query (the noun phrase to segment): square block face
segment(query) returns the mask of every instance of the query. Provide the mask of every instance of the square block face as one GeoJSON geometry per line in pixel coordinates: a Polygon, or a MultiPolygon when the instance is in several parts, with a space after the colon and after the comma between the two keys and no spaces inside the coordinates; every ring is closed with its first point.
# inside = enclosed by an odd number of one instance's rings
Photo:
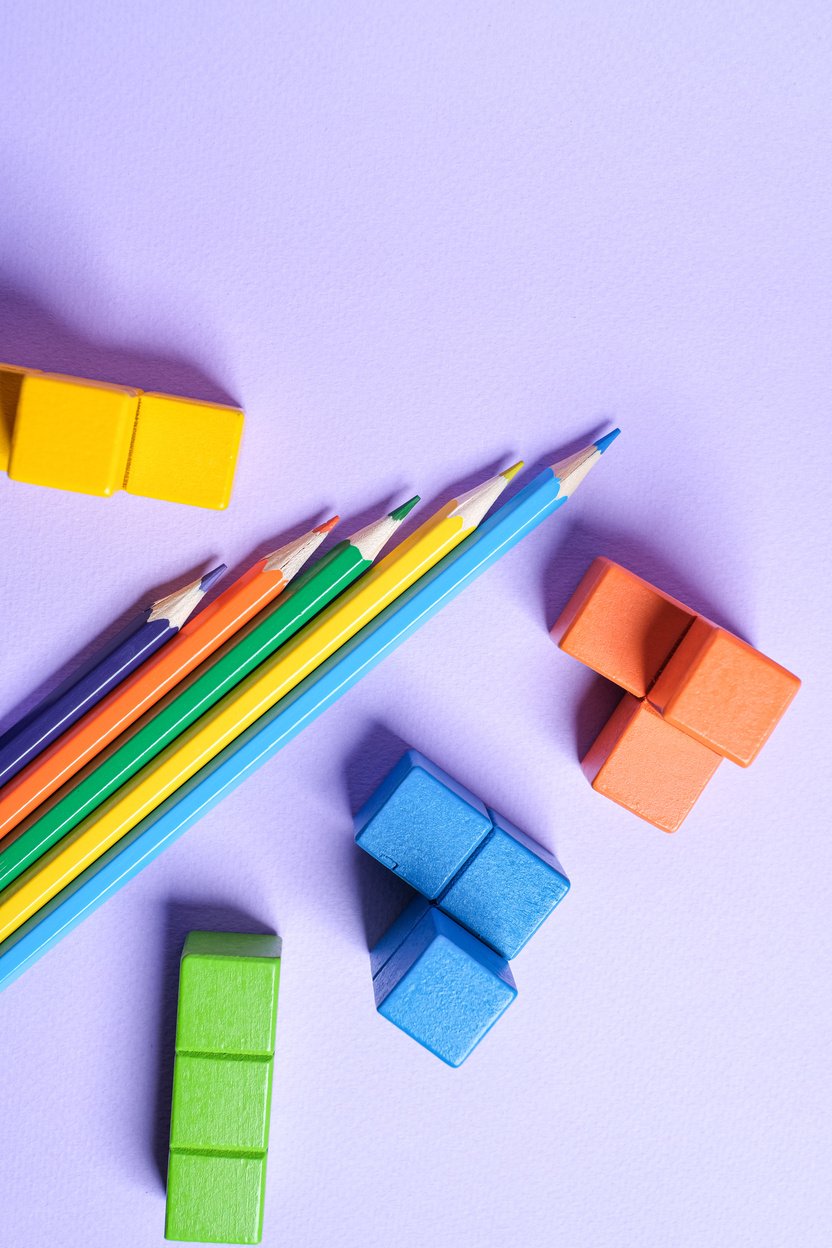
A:
{"type": "Polygon", "coordinates": [[[519,952],[569,890],[569,882],[559,869],[552,855],[496,812],[489,810],[494,828],[439,900],[441,909],[471,931],[503,957],[510,960],[519,952]]]}
{"type": "Polygon", "coordinates": [[[141,398],[125,488],[129,493],[208,508],[224,509],[229,503],[245,415],[240,409],[167,395],[146,393],[141,398]]]}
{"type": "Polygon", "coordinates": [[[721,761],[720,756],[664,720],[646,701],[626,695],[582,761],[582,767],[596,790],[664,831],[673,832],[681,825],[721,761]]]}
{"type": "Polygon", "coordinates": [[[165,1238],[179,1241],[242,1244],[255,1244],[261,1241],[266,1171],[266,1157],[225,1157],[202,1154],[171,1152],[168,1172],[165,1238]]]}
{"type": "Polygon", "coordinates": [[[550,632],[562,650],[637,697],[644,696],[673,650],[696,617],[694,612],[623,567],[605,558],[596,558],[550,632]]]}
{"type": "Polygon", "coordinates": [[[749,765],[757,755],[793,699],[800,685],[798,678],[735,636],[703,619],[699,619],[688,632],[650,692],[649,699],[667,721],[718,753],[743,766],[749,765]]]}
{"type": "Polygon", "coordinates": [[[171,1149],[194,1149],[206,1151],[265,1152],[268,1146],[273,1058],[257,1058],[217,1057],[179,1053],[175,1059],[170,1145],[171,1149]]]}
{"type": "Polygon", "coordinates": [[[0,471],[7,471],[10,456],[12,437],[23,379],[27,371],[35,372],[38,370],[28,370],[0,363],[0,471]]]}
{"type": "Polygon", "coordinates": [[[455,1067],[461,1065],[515,998],[516,988],[507,962],[433,906],[377,975],[373,982],[378,1012],[448,1064],[455,1067]]]}
{"type": "Polygon", "coordinates": [[[490,830],[490,821],[482,802],[423,755],[411,750],[406,753],[355,817],[355,840],[359,846],[430,899],[435,899],[490,830]]]}
{"type": "Polygon", "coordinates": [[[26,373],[21,385],[9,463],[9,474],[14,480],[91,494],[107,496],[122,488],[138,406],[138,391],[129,388],[51,374],[26,373]]]}
{"type": "Polygon", "coordinates": [[[274,1051],[280,958],[261,951],[279,949],[277,938],[219,933],[192,933],[187,939],[181,963],[176,1044],[177,1051],[197,1053],[223,1053],[270,1056],[274,1051]]]}

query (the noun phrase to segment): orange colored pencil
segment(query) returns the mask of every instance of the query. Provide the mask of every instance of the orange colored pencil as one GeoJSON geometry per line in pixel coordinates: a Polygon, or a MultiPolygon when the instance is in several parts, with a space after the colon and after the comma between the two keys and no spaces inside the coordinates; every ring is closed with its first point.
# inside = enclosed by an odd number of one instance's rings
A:
{"type": "Polygon", "coordinates": [[[58,789],[281,593],[338,522],[337,516],[257,562],[178,632],[177,636],[91,710],[0,790],[0,838],[6,836],[19,822],[58,789]]]}

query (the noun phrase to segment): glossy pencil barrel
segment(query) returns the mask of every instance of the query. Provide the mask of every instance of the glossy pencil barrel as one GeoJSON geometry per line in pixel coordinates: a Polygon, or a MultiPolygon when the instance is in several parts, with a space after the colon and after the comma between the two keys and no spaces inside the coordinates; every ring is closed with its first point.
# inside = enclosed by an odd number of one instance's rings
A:
{"type": "Polygon", "coordinates": [[[149,719],[35,821],[12,832],[0,846],[0,889],[5,888],[52,846],[151,761],[224,696],[371,565],[348,540],[339,544],[286,592],[275,610],[248,630],[242,638],[228,644],[220,657],[170,698],[154,716],[149,719]]]}

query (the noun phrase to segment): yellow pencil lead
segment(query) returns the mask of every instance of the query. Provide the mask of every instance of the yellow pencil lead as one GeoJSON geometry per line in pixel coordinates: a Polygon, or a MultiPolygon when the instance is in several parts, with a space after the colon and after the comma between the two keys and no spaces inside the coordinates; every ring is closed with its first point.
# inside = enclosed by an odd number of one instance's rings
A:
{"type": "Polygon", "coordinates": [[[524,461],[521,460],[500,473],[501,476],[507,481],[511,480],[524,466],[524,461]]]}

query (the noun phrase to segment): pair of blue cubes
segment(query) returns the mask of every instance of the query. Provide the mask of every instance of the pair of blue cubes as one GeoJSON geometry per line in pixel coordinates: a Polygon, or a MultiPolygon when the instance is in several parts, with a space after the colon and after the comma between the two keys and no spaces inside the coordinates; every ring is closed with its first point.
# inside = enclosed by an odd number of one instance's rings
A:
{"type": "Polygon", "coordinates": [[[451,1066],[459,1067],[518,994],[509,964],[567,892],[570,884],[552,855],[421,754],[409,749],[354,818],[356,844],[416,889],[418,894],[370,953],[377,1011],[451,1066]]]}

